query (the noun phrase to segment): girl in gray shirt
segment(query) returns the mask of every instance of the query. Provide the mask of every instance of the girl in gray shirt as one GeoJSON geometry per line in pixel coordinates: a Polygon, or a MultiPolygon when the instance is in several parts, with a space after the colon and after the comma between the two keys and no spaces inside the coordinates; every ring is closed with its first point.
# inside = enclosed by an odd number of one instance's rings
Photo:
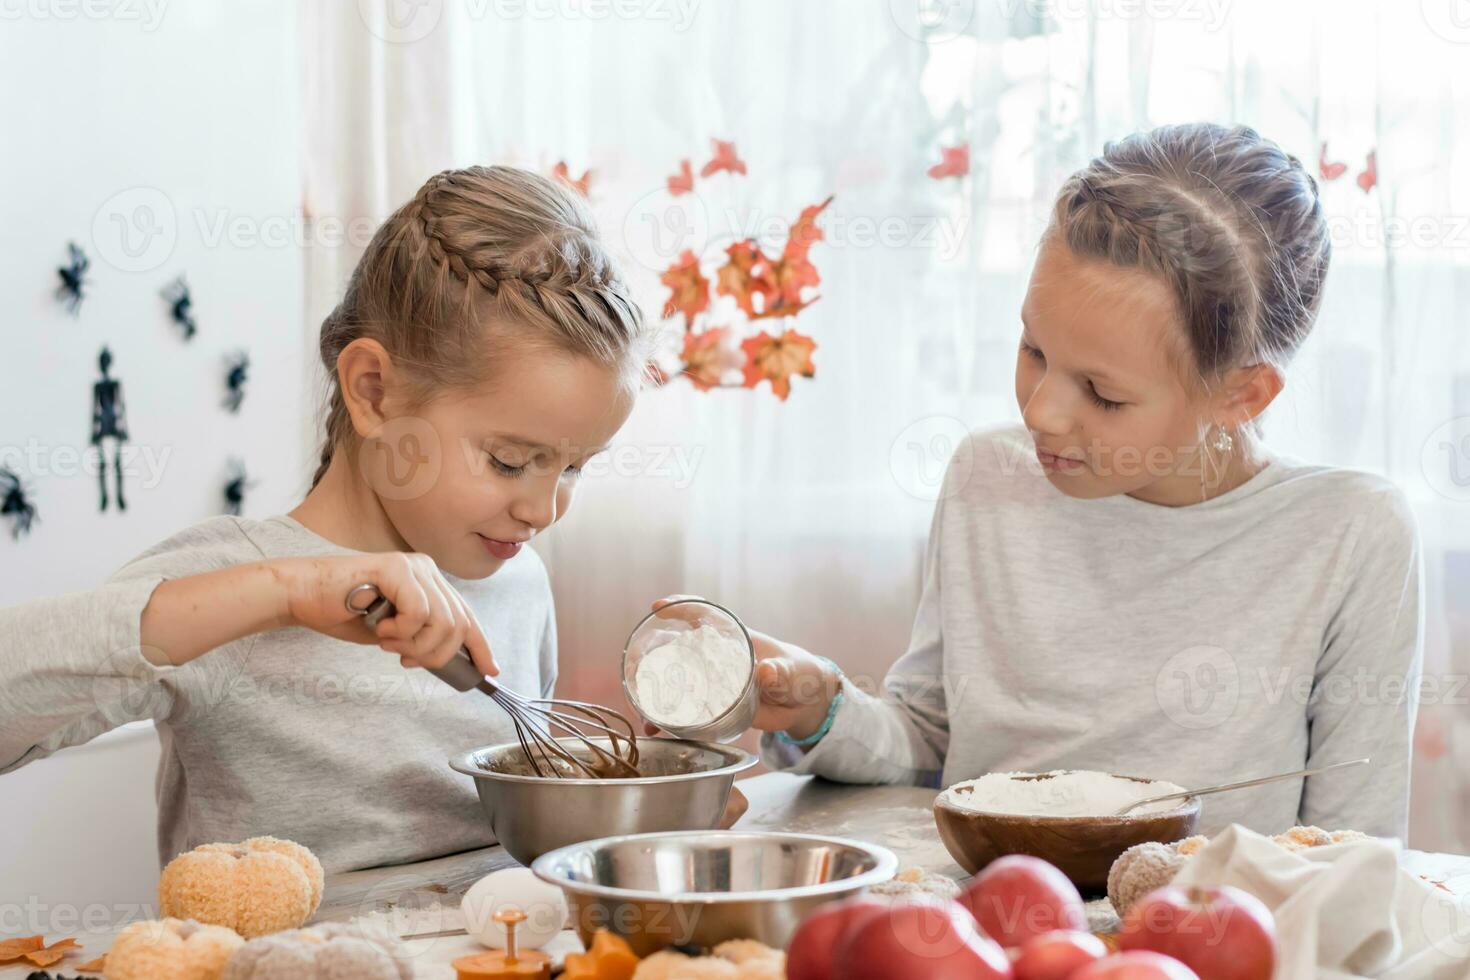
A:
{"type": "Polygon", "coordinates": [[[0,610],[0,774],[133,719],[154,719],[163,746],[158,781],[160,862],[199,843],[274,834],[307,845],[331,871],[417,860],[490,844],[473,788],[445,765],[453,751],[514,738],[507,716],[487,698],[462,696],[417,667],[444,665],[464,645],[480,669],[521,695],[550,696],[556,679],[556,635],[546,571],[527,541],[566,514],[580,467],[607,444],[628,417],[646,358],[641,317],[605,252],[584,203],[550,180],[516,169],[478,167],[435,175],[378,230],[321,333],[321,356],[333,382],[324,451],[309,494],[290,514],[259,521],[222,517],[185,529],[129,563],[102,588],[0,610]],[[371,630],[344,606],[348,591],[360,583],[373,584],[398,611],[371,630]]]}
{"type": "Polygon", "coordinates": [[[1211,833],[1234,821],[1273,835],[1299,822],[1402,838],[1406,830],[1411,743],[1421,658],[1421,559],[1411,512],[1401,491],[1380,477],[1280,458],[1261,445],[1255,423],[1284,386],[1283,366],[1314,324],[1329,258],[1328,230],[1312,178],[1295,159],[1249,129],[1189,124],[1142,133],[1112,145],[1061,188],[1022,309],[1015,391],[1025,425],[977,432],[954,453],[936,508],[909,651],[889,670],[880,695],[804,649],[758,634],[765,756],[771,766],[853,782],[949,784],[989,772],[1093,768],[1198,786],[1369,757],[1372,764],[1206,799],[1201,827],[1211,833]]]}

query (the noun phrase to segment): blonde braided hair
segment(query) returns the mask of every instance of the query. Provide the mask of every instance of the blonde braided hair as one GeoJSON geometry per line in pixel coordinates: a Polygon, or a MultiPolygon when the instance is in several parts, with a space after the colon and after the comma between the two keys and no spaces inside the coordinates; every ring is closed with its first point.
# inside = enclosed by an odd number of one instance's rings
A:
{"type": "Polygon", "coordinates": [[[628,385],[636,385],[647,359],[649,340],[642,315],[598,237],[594,221],[583,200],[551,180],[521,169],[496,166],[444,171],[432,177],[378,229],[351,276],[342,301],[321,325],[320,354],[331,380],[325,442],[312,486],[320,480],[338,448],[350,445],[354,433],[336,375],[336,359],[350,342],[365,337],[380,342],[406,374],[420,403],[447,389],[472,387],[489,378],[499,355],[513,345],[543,347],[587,357],[618,371],[628,385]]]}

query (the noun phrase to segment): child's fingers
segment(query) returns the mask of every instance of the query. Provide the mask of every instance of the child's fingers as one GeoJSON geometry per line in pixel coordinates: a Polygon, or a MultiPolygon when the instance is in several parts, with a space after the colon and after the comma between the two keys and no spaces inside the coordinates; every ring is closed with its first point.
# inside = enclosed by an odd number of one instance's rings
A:
{"type": "Polygon", "coordinates": [[[698,621],[704,610],[695,603],[705,601],[699,596],[678,594],[664,597],[654,602],[651,607],[659,619],[680,620],[692,623],[698,621]]]}
{"type": "Polygon", "coordinates": [[[659,726],[651,722],[645,720],[643,724],[645,735],[652,737],[657,736],[661,730],[659,726]]]}
{"type": "Polygon", "coordinates": [[[738,787],[733,787],[727,800],[726,807],[719,824],[719,829],[729,829],[748,810],[749,804],[748,799],[738,787]]]}
{"type": "Polygon", "coordinates": [[[429,597],[423,585],[413,573],[411,562],[401,560],[391,561],[380,571],[379,590],[394,606],[394,615],[380,622],[378,632],[379,638],[410,639],[427,623],[430,609],[429,597]]]}
{"type": "Polygon", "coordinates": [[[760,699],[766,703],[783,707],[791,705],[793,668],[789,659],[778,655],[758,661],[756,668],[756,677],[760,692],[760,699]]]}
{"type": "Polygon", "coordinates": [[[459,611],[463,621],[463,644],[482,675],[498,676],[499,668],[482,627],[466,602],[451,588],[451,594],[457,601],[459,611]]]}
{"type": "Polygon", "coordinates": [[[436,668],[444,666],[457,654],[463,642],[464,626],[448,593],[448,586],[435,576],[430,576],[424,584],[430,600],[430,613],[428,621],[420,632],[413,639],[415,657],[427,666],[436,668]]]}
{"type": "Polygon", "coordinates": [[[819,704],[826,704],[831,698],[830,685],[824,669],[819,662],[800,662],[787,657],[772,656],[757,663],[756,674],[761,700],[769,705],[786,708],[804,708],[819,704]]]}

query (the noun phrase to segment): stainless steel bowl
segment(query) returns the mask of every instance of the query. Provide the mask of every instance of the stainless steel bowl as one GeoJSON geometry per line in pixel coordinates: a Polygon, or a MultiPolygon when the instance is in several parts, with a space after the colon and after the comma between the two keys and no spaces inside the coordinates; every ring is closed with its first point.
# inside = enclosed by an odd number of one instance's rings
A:
{"type": "Polygon", "coordinates": [[[854,840],[804,834],[732,831],[690,831],[612,837],[569,846],[543,855],[531,864],[534,874],[564,890],[577,928],[585,944],[597,928],[606,927],[624,936],[641,957],[671,945],[707,948],[730,939],[753,938],[775,948],[785,948],[799,923],[818,905],[854,895],[895,875],[898,863],[892,851],[854,840]]]}
{"type": "MultiPolygon", "coordinates": [[[[603,837],[657,831],[713,829],[722,817],[736,775],[757,764],[757,756],[737,747],[722,744],[639,737],[641,778],[611,779],[545,778],[533,775],[518,741],[471,750],[449,760],[451,768],[474,779],[480,802],[497,840],[515,860],[527,865],[542,854],[564,846],[603,837]]],[[[575,738],[558,740],[570,751],[585,753],[575,738]]]]}

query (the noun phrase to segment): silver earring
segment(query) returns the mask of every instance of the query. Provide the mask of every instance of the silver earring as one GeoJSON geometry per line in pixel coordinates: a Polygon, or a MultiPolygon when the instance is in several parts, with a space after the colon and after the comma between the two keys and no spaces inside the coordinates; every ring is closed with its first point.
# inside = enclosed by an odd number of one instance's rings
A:
{"type": "Polygon", "coordinates": [[[1233,446],[1233,438],[1229,432],[1223,426],[1218,429],[1217,434],[1212,444],[1213,448],[1217,451],[1223,453],[1229,452],[1233,446]]]}

